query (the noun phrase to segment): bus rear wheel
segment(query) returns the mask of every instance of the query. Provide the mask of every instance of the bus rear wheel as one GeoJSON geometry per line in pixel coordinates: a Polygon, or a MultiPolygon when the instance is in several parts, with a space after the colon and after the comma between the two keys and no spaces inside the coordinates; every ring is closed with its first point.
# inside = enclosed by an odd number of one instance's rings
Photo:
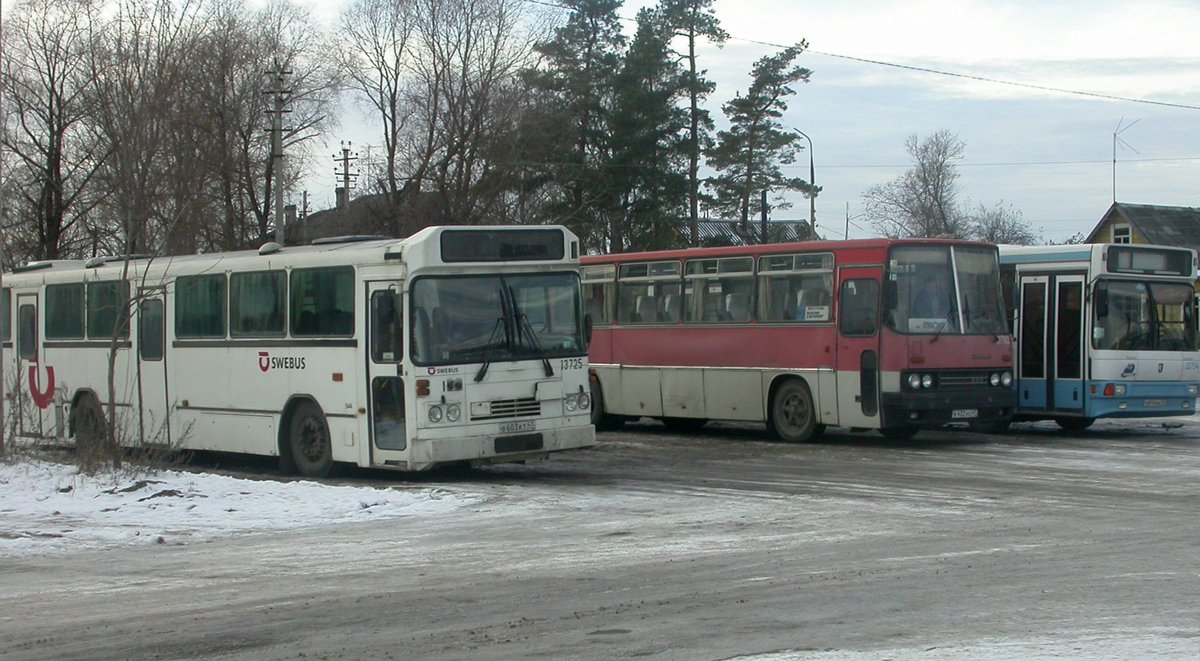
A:
{"type": "Polygon", "coordinates": [[[103,449],[103,440],[106,429],[106,424],[102,407],[95,396],[89,393],[81,396],[80,400],[72,409],[72,427],[74,431],[76,454],[90,459],[96,457],[103,449]]]}
{"type": "Polygon", "coordinates": [[[794,443],[805,442],[812,439],[817,433],[817,425],[814,406],[811,392],[806,383],[798,379],[788,379],[777,388],[771,400],[768,424],[773,434],[785,442],[794,443]]]}
{"type": "Polygon", "coordinates": [[[311,401],[305,401],[298,405],[291,418],[290,424],[288,449],[297,473],[306,477],[322,478],[329,475],[334,465],[329,428],[325,417],[320,407],[311,401]]]}

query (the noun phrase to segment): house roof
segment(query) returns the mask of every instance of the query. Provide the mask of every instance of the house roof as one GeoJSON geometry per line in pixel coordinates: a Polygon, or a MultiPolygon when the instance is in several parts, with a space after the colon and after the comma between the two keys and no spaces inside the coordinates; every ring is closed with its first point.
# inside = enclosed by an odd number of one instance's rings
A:
{"type": "Polygon", "coordinates": [[[1090,243],[1097,242],[1099,232],[1114,216],[1118,216],[1128,222],[1148,243],[1185,247],[1200,251],[1200,208],[1122,203],[1113,204],[1101,220],[1088,236],[1086,242],[1090,243]]]}

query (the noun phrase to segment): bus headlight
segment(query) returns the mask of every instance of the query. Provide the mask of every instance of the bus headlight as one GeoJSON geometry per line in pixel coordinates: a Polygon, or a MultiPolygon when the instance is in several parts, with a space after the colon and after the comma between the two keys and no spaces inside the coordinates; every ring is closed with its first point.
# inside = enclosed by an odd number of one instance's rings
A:
{"type": "Polygon", "coordinates": [[[998,373],[991,373],[989,377],[989,381],[990,385],[994,387],[1000,385],[1001,381],[1001,375],[998,373]]]}
{"type": "Polygon", "coordinates": [[[1005,387],[1011,387],[1013,379],[1011,372],[1006,371],[1001,374],[1001,384],[1005,387]]]}
{"type": "Polygon", "coordinates": [[[439,406],[431,406],[428,412],[428,417],[430,422],[437,423],[441,421],[443,417],[443,409],[439,406]]]}
{"type": "Polygon", "coordinates": [[[577,407],[577,396],[574,393],[565,395],[564,400],[564,406],[567,412],[571,412],[575,411],[577,407]]]}
{"type": "Polygon", "coordinates": [[[921,387],[922,380],[919,374],[914,373],[909,375],[908,380],[908,384],[910,388],[915,390],[921,387]]]}
{"type": "Polygon", "coordinates": [[[447,405],[445,414],[447,422],[457,422],[461,416],[461,409],[459,405],[454,403],[447,405]]]}
{"type": "Polygon", "coordinates": [[[1196,396],[1200,390],[1200,386],[1196,385],[1197,384],[1193,384],[1188,386],[1188,392],[1189,396],[1196,396]]]}
{"type": "Polygon", "coordinates": [[[580,393],[577,398],[578,402],[578,408],[582,411],[590,409],[590,399],[589,395],[584,393],[580,393]]]}
{"type": "Polygon", "coordinates": [[[925,388],[932,388],[934,384],[934,380],[931,374],[927,374],[922,376],[921,381],[921,385],[925,388]]]}

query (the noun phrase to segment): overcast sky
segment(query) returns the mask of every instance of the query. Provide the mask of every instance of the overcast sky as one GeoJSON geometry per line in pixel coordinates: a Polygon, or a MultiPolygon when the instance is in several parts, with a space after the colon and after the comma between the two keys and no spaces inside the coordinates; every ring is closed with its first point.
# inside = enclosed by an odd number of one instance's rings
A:
{"type": "MultiPolygon", "coordinates": [[[[1092,229],[1114,199],[1114,132],[1123,127],[1116,152],[1116,199],[1130,203],[1200,206],[1200,2],[1193,0],[1038,0],[1004,2],[997,0],[716,0],[716,13],[732,39],[722,48],[706,47],[701,60],[718,86],[707,105],[721,125],[720,105],[747,87],[753,62],[803,38],[810,46],[798,61],[814,73],[791,100],[784,123],[811,136],[817,184],[824,188],[815,205],[820,233],[840,239],[850,215],[849,237],[858,238],[877,234],[861,217],[863,191],[896,178],[912,163],[904,147],[906,139],[948,129],[966,143],[959,179],[967,206],[1009,204],[1050,242],[1092,229]],[[949,76],[901,67],[936,70],[949,76]]],[[[775,219],[808,219],[808,201],[796,197],[793,209],[773,213],[775,219]]],[[[654,2],[628,0],[621,13],[631,24],[638,8],[654,2]]],[[[342,129],[360,145],[379,140],[348,125],[342,129]]],[[[314,209],[333,194],[331,176],[327,191],[313,190],[314,209]]],[[[325,16],[331,5],[303,0],[325,16]]],[[[795,173],[807,178],[807,157],[795,173]]]]}

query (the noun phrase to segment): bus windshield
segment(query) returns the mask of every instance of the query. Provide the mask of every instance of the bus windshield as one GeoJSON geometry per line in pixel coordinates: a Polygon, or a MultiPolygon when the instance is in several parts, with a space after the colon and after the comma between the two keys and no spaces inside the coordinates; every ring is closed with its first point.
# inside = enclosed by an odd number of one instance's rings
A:
{"type": "Polygon", "coordinates": [[[533,275],[426,277],[414,280],[412,287],[412,360],[421,366],[535,359],[580,355],[586,351],[582,331],[578,275],[555,273],[533,275]]]}
{"type": "Polygon", "coordinates": [[[1107,281],[1097,282],[1092,339],[1093,348],[1115,350],[1191,350],[1196,348],[1195,314],[1192,287],[1186,284],[1107,281]]]}
{"type": "Polygon", "coordinates": [[[924,334],[999,334],[1007,332],[1000,298],[998,265],[995,249],[982,246],[898,246],[891,251],[887,269],[888,291],[885,314],[889,327],[901,333],[924,334]]]}

